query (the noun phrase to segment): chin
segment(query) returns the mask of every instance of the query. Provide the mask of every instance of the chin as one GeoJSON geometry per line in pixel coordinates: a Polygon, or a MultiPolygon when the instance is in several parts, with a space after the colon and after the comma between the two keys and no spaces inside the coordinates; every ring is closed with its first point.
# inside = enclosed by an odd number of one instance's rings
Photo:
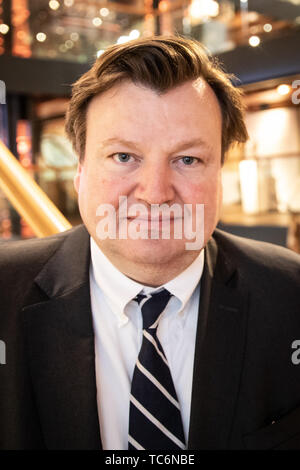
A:
{"type": "Polygon", "coordinates": [[[185,245],[182,240],[149,240],[127,240],[114,242],[113,246],[107,247],[111,253],[113,252],[115,258],[118,257],[131,263],[134,263],[148,265],[152,265],[168,264],[176,262],[184,256],[190,256],[187,254],[193,252],[185,250],[185,245]]]}

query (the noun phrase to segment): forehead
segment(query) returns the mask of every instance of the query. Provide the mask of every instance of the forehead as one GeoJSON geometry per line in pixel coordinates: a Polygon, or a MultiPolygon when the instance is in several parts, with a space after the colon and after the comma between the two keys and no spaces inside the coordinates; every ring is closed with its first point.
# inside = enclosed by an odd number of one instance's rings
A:
{"type": "Polygon", "coordinates": [[[93,98],[89,104],[87,112],[87,137],[92,136],[98,139],[113,137],[113,134],[130,139],[140,137],[143,141],[152,140],[155,135],[167,142],[184,139],[189,135],[202,137],[210,142],[214,139],[218,143],[221,138],[222,117],[219,103],[213,91],[206,81],[201,78],[196,80],[186,82],[164,93],[159,93],[147,87],[127,81],[113,87],[109,90],[93,98]]]}

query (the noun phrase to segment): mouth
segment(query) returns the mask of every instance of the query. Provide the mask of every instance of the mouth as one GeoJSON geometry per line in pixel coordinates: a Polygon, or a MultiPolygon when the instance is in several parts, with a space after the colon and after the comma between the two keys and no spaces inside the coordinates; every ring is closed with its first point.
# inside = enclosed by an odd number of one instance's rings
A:
{"type": "Polygon", "coordinates": [[[132,221],[140,222],[157,223],[163,223],[177,221],[182,220],[181,216],[176,218],[172,217],[153,217],[149,216],[147,217],[127,217],[127,220],[132,221]]]}

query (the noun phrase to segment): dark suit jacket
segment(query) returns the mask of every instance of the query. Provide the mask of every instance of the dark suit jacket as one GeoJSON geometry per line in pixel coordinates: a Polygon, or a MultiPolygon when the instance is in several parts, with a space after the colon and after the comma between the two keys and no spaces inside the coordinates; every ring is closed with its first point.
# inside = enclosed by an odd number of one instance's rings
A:
{"type": "MultiPolygon", "coordinates": [[[[205,250],[205,265],[201,283],[201,293],[195,355],[190,426],[188,449],[243,449],[300,448],[300,366],[292,362],[292,342],[300,338],[300,257],[288,250],[271,245],[239,238],[217,230],[205,250]]],[[[89,235],[84,227],[80,226],[69,231],[45,239],[5,243],[0,246],[0,339],[6,342],[6,365],[0,365],[0,449],[101,449],[101,442],[96,399],[95,361],[94,342],[89,289],[89,235]]]]}

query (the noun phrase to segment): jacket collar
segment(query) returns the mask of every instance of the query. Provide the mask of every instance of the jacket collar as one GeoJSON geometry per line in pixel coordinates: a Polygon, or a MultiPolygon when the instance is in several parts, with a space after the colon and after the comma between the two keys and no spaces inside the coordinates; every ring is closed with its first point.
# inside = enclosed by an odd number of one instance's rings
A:
{"type": "Polygon", "coordinates": [[[209,241],[205,250],[205,267],[201,282],[200,300],[195,352],[192,395],[190,427],[188,443],[188,449],[225,449],[229,447],[231,426],[233,421],[235,407],[238,395],[242,369],[246,334],[248,295],[246,288],[239,278],[237,267],[237,261],[230,250],[226,253],[223,248],[226,244],[226,236],[217,230],[214,234],[214,238],[209,241]]]}
{"type": "Polygon", "coordinates": [[[79,226],[61,234],[62,241],[55,253],[44,266],[35,279],[36,284],[47,294],[49,298],[61,296],[70,290],[75,290],[88,282],[89,278],[90,252],[90,236],[83,224],[79,226]]]}
{"type": "Polygon", "coordinates": [[[84,227],[80,226],[61,235],[61,241],[56,251],[35,279],[36,284],[47,300],[37,301],[39,295],[36,291],[32,294],[31,303],[35,296],[35,302],[23,309],[25,333],[27,337],[29,364],[41,427],[46,447],[50,449],[100,449],[101,445],[96,396],[94,337],[90,304],[89,275],[90,254],[89,249],[89,235],[84,227]]]}

